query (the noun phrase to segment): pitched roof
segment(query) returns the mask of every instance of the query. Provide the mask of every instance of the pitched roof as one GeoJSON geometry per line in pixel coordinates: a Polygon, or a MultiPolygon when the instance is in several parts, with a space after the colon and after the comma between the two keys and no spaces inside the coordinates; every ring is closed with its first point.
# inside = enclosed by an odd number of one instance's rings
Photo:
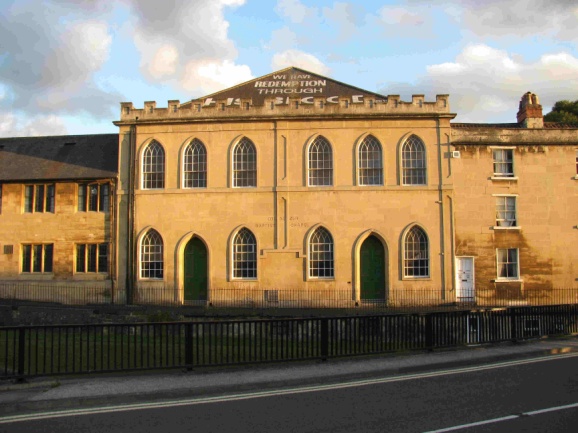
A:
{"type": "Polygon", "coordinates": [[[99,134],[97,135],[82,135],[6,138],[0,139],[0,181],[93,179],[118,177],[118,134],[99,134]]]}
{"type": "Polygon", "coordinates": [[[279,71],[274,72],[227,89],[192,100],[186,104],[210,99],[217,100],[238,99],[251,100],[253,105],[263,105],[266,97],[296,97],[321,96],[325,97],[340,96],[345,97],[358,95],[384,101],[388,100],[386,96],[355,87],[296,67],[290,67],[279,71]]]}

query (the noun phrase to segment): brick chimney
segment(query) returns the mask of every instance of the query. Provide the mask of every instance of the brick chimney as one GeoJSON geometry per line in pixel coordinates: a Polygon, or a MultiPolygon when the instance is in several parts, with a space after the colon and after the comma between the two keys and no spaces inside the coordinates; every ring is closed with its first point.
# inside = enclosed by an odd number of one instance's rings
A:
{"type": "Polygon", "coordinates": [[[543,128],[544,124],[543,120],[542,107],[539,103],[538,96],[530,92],[526,92],[522,97],[519,104],[519,110],[517,114],[517,122],[526,128],[543,128]]]}

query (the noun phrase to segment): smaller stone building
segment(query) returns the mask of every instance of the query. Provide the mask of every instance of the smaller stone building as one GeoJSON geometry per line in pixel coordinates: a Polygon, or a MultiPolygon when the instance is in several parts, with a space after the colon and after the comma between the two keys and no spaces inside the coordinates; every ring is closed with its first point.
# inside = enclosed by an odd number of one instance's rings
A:
{"type": "Polygon", "coordinates": [[[0,296],[5,299],[18,298],[70,303],[103,302],[114,294],[116,240],[115,193],[118,175],[118,134],[71,136],[33,137],[0,139],[0,296]]]}
{"type": "Polygon", "coordinates": [[[454,251],[456,267],[456,287],[458,299],[473,299],[479,304],[544,304],[577,302],[578,260],[578,134],[578,125],[543,122],[542,108],[536,95],[528,92],[521,99],[516,123],[504,124],[476,124],[452,123],[452,146],[459,156],[453,165],[455,208],[454,214],[455,228],[454,251]]]}

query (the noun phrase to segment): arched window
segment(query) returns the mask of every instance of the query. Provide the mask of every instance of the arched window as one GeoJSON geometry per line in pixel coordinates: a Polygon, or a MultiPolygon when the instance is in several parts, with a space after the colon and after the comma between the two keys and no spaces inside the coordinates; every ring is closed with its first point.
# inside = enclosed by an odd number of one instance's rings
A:
{"type": "Polygon", "coordinates": [[[207,184],[207,158],[206,149],[203,143],[199,139],[194,139],[186,146],[183,157],[183,188],[206,188],[207,184]]]}
{"type": "Polygon", "coordinates": [[[233,242],[233,277],[241,279],[257,279],[257,246],[256,239],[252,232],[246,228],[242,228],[235,236],[233,242]]]}
{"type": "Polygon", "coordinates": [[[331,234],[324,227],[319,227],[314,231],[309,240],[309,253],[308,257],[309,263],[309,277],[314,278],[334,278],[334,264],[333,241],[331,234]]]}
{"type": "Polygon", "coordinates": [[[333,160],[331,147],[328,141],[323,136],[318,136],[311,144],[308,151],[308,182],[309,186],[331,186],[333,183],[333,160]]]}
{"type": "Polygon", "coordinates": [[[358,181],[359,185],[383,185],[383,171],[382,148],[378,140],[369,134],[362,142],[359,146],[358,155],[358,181]]]}
{"type": "Polygon", "coordinates": [[[164,148],[154,139],[145,149],[143,153],[142,166],[142,189],[164,189],[165,156],[164,148]]]}
{"type": "Polygon", "coordinates": [[[403,185],[426,185],[426,157],[425,146],[421,139],[413,135],[407,139],[402,148],[402,181],[403,185]]]}
{"type": "Polygon", "coordinates": [[[404,277],[429,277],[429,244],[427,236],[424,230],[417,226],[413,226],[406,234],[404,242],[404,277]]]}
{"type": "Polygon", "coordinates": [[[243,138],[235,147],[233,153],[233,187],[257,187],[257,153],[254,144],[247,138],[243,138]]]}
{"type": "Polygon", "coordinates": [[[163,242],[159,233],[155,230],[151,228],[143,237],[141,243],[140,266],[141,271],[140,272],[141,278],[152,279],[163,279],[164,258],[163,257],[163,242]]]}

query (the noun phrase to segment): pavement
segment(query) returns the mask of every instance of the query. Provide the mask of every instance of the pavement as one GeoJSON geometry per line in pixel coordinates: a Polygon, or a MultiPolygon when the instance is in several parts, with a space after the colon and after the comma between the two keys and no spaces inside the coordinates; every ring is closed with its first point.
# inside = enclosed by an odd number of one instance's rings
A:
{"type": "Polygon", "coordinates": [[[280,389],[308,385],[318,385],[380,377],[386,377],[507,361],[578,352],[578,336],[561,338],[552,338],[513,343],[505,343],[429,352],[409,352],[358,358],[336,359],[222,368],[204,368],[186,372],[178,370],[131,373],[99,374],[76,376],[44,377],[30,379],[23,384],[0,380],[0,417],[53,410],[129,404],[157,401],[167,401],[183,398],[205,397],[262,390],[280,389]]]}

